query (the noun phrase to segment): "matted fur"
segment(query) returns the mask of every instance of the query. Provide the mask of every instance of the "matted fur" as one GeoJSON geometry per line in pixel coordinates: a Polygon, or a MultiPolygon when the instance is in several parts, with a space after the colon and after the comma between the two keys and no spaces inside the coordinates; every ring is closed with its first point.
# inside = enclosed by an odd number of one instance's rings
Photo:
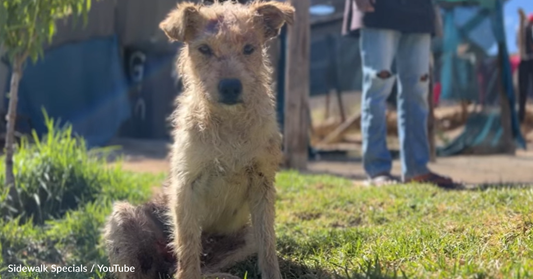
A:
{"type": "MultiPolygon", "coordinates": [[[[176,260],[171,250],[168,246],[171,240],[170,234],[171,228],[166,218],[169,210],[165,193],[166,187],[162,187],[152,198],[149,202],[136,206],[130,204],[126,202],[118,202],[114,204],[113,212],[109,217],[103,232],[106,250],[111,265],[134,267],[136,272],[117,273],[116,276],[121,279],[159,279],[169,278],[176,272],[176,260]]],[[[226,259],[236,253],[243,254],[243,258],[250,255],[253,251],[243,251],[247,241],[251,243],[247,227],[232,234],[202,234],[202,253],[201,260],[203,270],[211,272],[218,271],[230,267],[235,263],[226,259]]]]}
{"type": "MultiPolygon", "coordinates": [[[[259,265],[263,278],[281,279],[276,251],[274,224],[275,210],[275,194],[274,181],[281,159],[281,137],[276,119],[274,94],[271,88],[271,68],[268,63],[266,45],[269,40],[278,35],[283,24],[292,22],[294,10],[290,5],[278,2],[255,2],[245,5],[239,5],[229,2],[216,2],[212,5],[202,6],[190,3],[180,3],[159,26],[171,40],[185,42],[177,63],[179,74],[183,77],[184,91],[177,99],[177,108],[172,116],[174,128],[171,155],[171,172],[169,202],[171,219],[173,227],[173,243],[178,261],[177,279],[200,279],[202,274],[200,257],[202,233],[232,234],[250,226],[251,239],[256,243],[246,243],[242,253],[227,256],[226,260],[233,262],[254,251],[258,252],[259,265]],[[217,87],[220,81],[228,78],[239,79],[242,85],[241,103],[230,105],[221,104],[217,87]],[[249,53],[250,47],[256,51],[249,53]]],[[[233,278],[228,274],[221,277],[233,278]]],[[[203,273],[208,277],[214,275],[203,273]]]]}
{"type": "Polygon", "coordinates": [[[148,202],[139,206],[134,206],[126,202],[116,202],[113,207],[113,212],[107,219],[103,234],[107,254],[111,265],[116,264],[135,268],[135,272],[116,273],[119,279],[153,279],[166,278],[174,272],[175,266],[175,259],[172,254],[167,248],[170,239],[169,234],[168,221],[165,219],[168,214],[168,205],[166,197],[163,193],[158,193],[148,202]]]}

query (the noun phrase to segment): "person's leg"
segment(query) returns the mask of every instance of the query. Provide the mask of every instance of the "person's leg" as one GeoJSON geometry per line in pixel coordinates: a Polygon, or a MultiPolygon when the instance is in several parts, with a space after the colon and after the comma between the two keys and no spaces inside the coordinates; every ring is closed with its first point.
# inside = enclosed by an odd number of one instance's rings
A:
{"type": "Polygon", "coordinates": [[[381,29],[363,29],[361,32],[360,44],[363,74],[363,78],[361,112],[361,122],[363,142],[362,151],[364,168],[370,179],[390,174],[392,163],[392,159],[386,143],[386,100],[391,92],[394,82],[394,76],[392,73],[391,68],[396,52],[400,34],[396,31],[381,29]]]}
{"type": "Polygon", "coordinates": [[[528,66],[528,73],[529,73],[527,81],[527,85],[525,89],[524,94],[522,98],[522,108],[523,114],[521,123],[525,121],[525,118],[527,113],[526,108],[530,90],[533,89],[533,59],[532,59],[528,61],[529,68],[528,66]]]}
{"type": "Polygon", "coordinates": [[[525,107],[527,103],[528,99],[528,98],[532,95],[528,94],[532,92],[530,91],[531,90],[533,90],[533,60],[532,58],[529,62],[529,81],[528,85],[530,86],[530,90],[527,90],[526,89],[526,93],[524,97],[524,110],[525,112],[525,107]]]}
{"type": "Polygon", "coordinates": [[[430,172],[427,167],[429,160],[429,146],[427,129],[428,109],[429,72],[430,46],[431,34],[403,34],[400,39],[397,57],[397,64],[399,81],[398,86],[398,128],[401,151],[402,176],[406,179],[430,172]]]}
{"type": "Polygon", "coordinates": [[[528,89],[530,83],[529,81],[531,68],[530,65],[530,61],[526,60],[522,60],[519,65],[518,82],[519,97],[518,104],[519,102],[518,110],[518,114],[519,122],[522,123],[525,118],[525,107],[528,89]]]}
{"type": "Polygon", "coordinates": [[[428,96],[430,73],[430,59],[431,51],[430,47],[431,39],[430,34],[402,34],[399,41],[397,57],[398,79],[398,128],[401,151],[402,175],[405,182],[427,182],[441,187],[450,188],[455,188],[459,186],[450,179],[433,173],[428,168],[429,158],[429,145],[427,127],[428,114],[429,110],[428,96]]]}

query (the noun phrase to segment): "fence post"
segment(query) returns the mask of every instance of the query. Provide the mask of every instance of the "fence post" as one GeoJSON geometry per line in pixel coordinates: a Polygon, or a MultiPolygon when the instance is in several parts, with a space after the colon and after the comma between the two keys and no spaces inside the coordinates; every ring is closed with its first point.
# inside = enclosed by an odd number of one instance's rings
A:
{"type": "Polygon", "coordinates": [[[308,143],[309,121],[307,111],[309,92],[309,74],[310,64],[309,60],[310,52],[310,25],[309,16],[310,0],[289,0],[295,9],[295,17],[294,24],[288,27],[287,46],[287,59],[285,85],[284,130],[284,147],[285,151],[286,167],[299,170],[305,170],[307,167],[308,155],[308,143]]]}

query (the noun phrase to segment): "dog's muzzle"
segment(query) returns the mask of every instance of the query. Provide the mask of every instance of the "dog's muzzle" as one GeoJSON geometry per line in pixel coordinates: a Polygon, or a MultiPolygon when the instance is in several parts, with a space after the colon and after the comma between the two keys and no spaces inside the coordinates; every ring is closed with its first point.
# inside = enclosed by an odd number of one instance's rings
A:
{"type": "Polygon", "coordinates": [[[220,102],[227,105],[234,105],[242,102],[241,95],[242,97],[242,82],[238,79],[224,79],[219,82],[218,89],[220,97],[220,102]]]}

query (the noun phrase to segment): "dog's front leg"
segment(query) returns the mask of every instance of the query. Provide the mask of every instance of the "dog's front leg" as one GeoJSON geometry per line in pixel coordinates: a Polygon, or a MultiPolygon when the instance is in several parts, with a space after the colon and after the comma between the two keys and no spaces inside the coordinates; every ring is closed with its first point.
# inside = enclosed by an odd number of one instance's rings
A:
{"type": "Polygon", "coordinates": [[[201,240],[201,233],[200,221],[203,213],[203,209],[198,201],[193,188],[198,184],[198,180],[191,183],[187,183],[179,184],[179,181],[173,182],[173,194],[170,198],[171,213],[174,226],[174,249],[178,260],[177,279],[201,279],[201,275],[200,256],[202,247],[201,240]]]}
{"type": "Polygon", "coordinates": [[[276,250],[275,221],[275,200],[276,192],[274,186],[274,178],[268,178],[263,173],[259,172],[253,174],[251,189],[251,206],[252,228],[258,250],[258,254],[259,266],[263,279],[282,279],[281,275],[276,250]]]}

